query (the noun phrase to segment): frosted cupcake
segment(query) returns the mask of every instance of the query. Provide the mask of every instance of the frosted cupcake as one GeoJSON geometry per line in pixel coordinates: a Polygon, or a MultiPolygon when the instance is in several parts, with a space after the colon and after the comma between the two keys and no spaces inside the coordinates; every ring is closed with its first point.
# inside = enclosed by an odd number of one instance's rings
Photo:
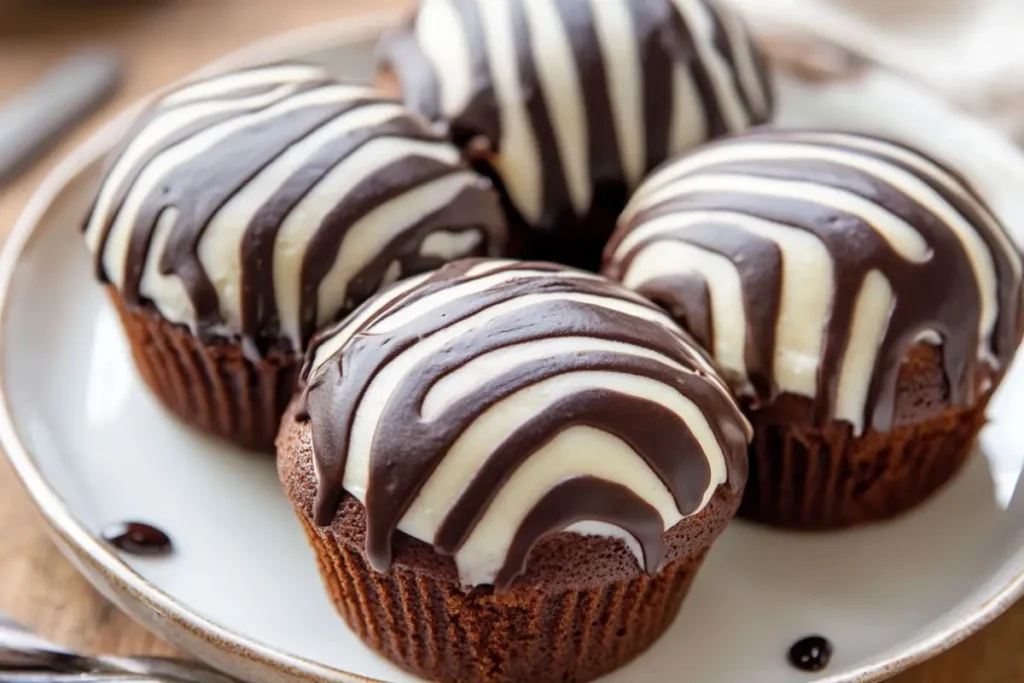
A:
{"type": "Polygon", "coordinates": [[[411,107],[439,124],[502,189],[520,253],[597,270],[602,249],[629,195],[651,169],[673,155],[707,140],[769,120],[774,106],[766,64],[740,19],[725,8],[704,0],[564,0],[557,2],[527,2],[523,0],[422,0],[410,24],[388,36],[381,46],[382,83],[400,93],[411,107]]]}
{"type": "Polygon", "coordinates": [[[314,332],[360,304],[383,286],[459,257],[502,253],[507,235],[498,197],[487,180],[463,165],[456,148],[433,132],[419,116],[365,88],[333,82],[321,69],[300,65],[277,65],[221,75],[166,92],[144,112],[110,160],[84,230],[95,259],[97,277],[105,285],[122,319],[140,374],[159,399],[186,422],[248,448],[271,449],[280,416],[291,395],[304,350],[314,332]]]}
{"type": "Polygon", "coordinates": [[[548,264],[469,259],[400,283],[315,340],[303,372],[305,388],[283,420],[278,443],[278,466],[283,483],[313,546],[331,599],[347,623],[370,647],[414,674],[436,681],[588,681],[628,662],[655,641],[673,620],[709,548],[736,512],[745,480],[748,425],[710,364],[688,338],[656,307],[606,279],[548,264]]]}
{"type": "Polygon", "coordinates": [[[989,401],[1021,341],[1021,257],[1002,225],[971,185],[955,171],[909,147],[873,137],[826,131],[763,131],[716,143],[665,165],[648,180],[631,202],[607,251],[606,274],[663,306],[707,348],[744,404],[755,428],[749,484],[742,513],[759,520],[790,527],[829,528],[888,518],[923,501],[953,476],[969,455],[989,401]]]}

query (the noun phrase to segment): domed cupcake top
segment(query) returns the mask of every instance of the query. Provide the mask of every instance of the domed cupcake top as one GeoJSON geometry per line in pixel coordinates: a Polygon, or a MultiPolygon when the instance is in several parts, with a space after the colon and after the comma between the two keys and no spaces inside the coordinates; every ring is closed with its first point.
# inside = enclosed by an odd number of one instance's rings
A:
{"type": "Polygon", "coordinates": [[[951,405],[971,405],[1006,367],[1021,339],[1021,257],[1003,227],[973,188],[956,173],[919,152],[890,141],[852,134],[811,131],[764,131],[724,140],[665,165],[642,186],[626,211],[606,252],[606,274],[665,306],[709,350],[736,390],[763,407],[783,392],[812,398],[815,410],[808,418],[818,425],[834,419],[850,422],[858,433],[869,427],[882,432],[892,428],[897,373],[911,345],[921,342],[940,345],[951,405]]]}
{"type": "Polygon", "coordinates": [[[231,73],[188,84],[163,96],[147,109],[111,160],[84,232],[95,257],[98,277],[116,287],[130,305],[152,304],[166,319],[189,326],[201,336],[242,337],[249,349],[284,343],[300,353],[314,330],[361,303],[381,286],[464,255],[500,254],[506,236],[499,200],[489,183],[462,164],[458,151],[399,103],[383,99],[365,88],[334,82],[320,68],[300,65],[277,65],[231,73]]]}
{"type": "Polygon", "coordinates": [[[748,425],[701,351],[660,310],[616,284],[600,277],[547,264],[471,259],[402,282],[364,305],[349,320],[318,337],[309,349],[299,419],[309,420],[318,486],[314,522],[330,525],[346,490],[364,504],[367,518],[367,556],[380,572],[391,566],[393,533],[397,530],[431,544],[442,555],[453,555],[464,583],[508,585],[524,568],[530,548],[544,536],[587,522],[602,535],[625,535],[649,572],[658,570],[664,553],[662,534],[686,516],[702,511],[722,483],[738,491],[745,481],[748,425]]]}
{"type": "Polygon", "coordinates": [[[767,120],[773,110],[766,69],[739,18],[702,0],[422,0],[411,26],[385,41],[382,60],[398,77],[407,103],[433,120],[448,122],[455,140],[483,142],[496,155],[492,160],[515,207],[529,225],[560,230],[572,217],[586,217],[606,183],[635,189],[646,172],[673,154],[716,136],[767,120]]]}

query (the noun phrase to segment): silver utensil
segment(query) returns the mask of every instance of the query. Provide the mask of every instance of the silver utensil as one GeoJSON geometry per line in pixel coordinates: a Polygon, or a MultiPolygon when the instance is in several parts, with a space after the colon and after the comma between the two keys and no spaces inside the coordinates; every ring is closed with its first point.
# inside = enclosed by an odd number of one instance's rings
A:
{"type": "Polygon", "coordinates": [[[119,657],[105,656],[93,657],[81,655],[60,647],[32,633],[22,625],[0,612],[0,683],[239,683],[234,679],[198,663],[179,659],[156,657],[119,657]]]}
{"type": "Polygon", "coordinates": [[[0,187],[14,179],[76,125],[89,116],[115,92],[122,79],[122,60],[118,54],[108,49],[95,48],[82,51],[59,64],[27,89],[12,98],[0,101],[0,187]]]}

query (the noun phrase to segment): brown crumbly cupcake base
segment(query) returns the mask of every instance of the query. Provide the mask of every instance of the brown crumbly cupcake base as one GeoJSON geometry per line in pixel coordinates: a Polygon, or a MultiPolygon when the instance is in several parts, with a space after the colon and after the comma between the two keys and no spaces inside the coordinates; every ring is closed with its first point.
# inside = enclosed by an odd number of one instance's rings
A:
{"type": "Polygon", "coordinates": [[[170,411],[190,426],[251,450],[271,452],[280,418],[293,394],[299,366],[298,360],[279,352],[271,352],[258,364],[247,359],[239,346],[228,342],[206,344],[184,327],[170,322],[150,310],[130,307],[115,290],[107,288],[124,327],[136,366],[147,386],[170,411]]]}
{"type": "Polygon", "coordinates": [[[672,623],[710,547],[736,511],[740,497],[721,487],[703,513],[682,521],[666,534],[667,565],[652,578],[641,572],[628,548],[614,539],[558,534],[541,541],[532,551],[526,572],[503,594],[487,586],[463,590],[453,561],[421,542],[399,533],[395,541],[395,560],[389,573],[378,573],[370,567],[364,553],[366,512],[358,501],[347,496],[332,526],[323,529],[310,522],[315,487],[308,428],[286,413],[278,441],[278,466],[281,479],[317,556],[320,572],[333,604],[347,624],[368,646],[409,672],[427,679],[446,683],[519,682],[588,682],[629,662],[653,644],[672,623]]]}
{"type": "Polygon", "coordinates": [[[844,527],[889,519],[920,504],[947,483],[960,469],[973,450],[976,435],[984,425],[989,392],[976,405],[968,408],[951,407],[939,349],[926,345],[914,346],[900,371],[897,393],[896,417],[893,430],[884,434],[870,430],[856,437],[849,423],[839,422],[820,428],[801,426],[795,417],[809,411],[809,399],[786,394],[773,407],[749,415],[756,433],[751,447],[750,476],[740,512],[741,516],[764,523],[794,529],[819,530],[844,527]]]}

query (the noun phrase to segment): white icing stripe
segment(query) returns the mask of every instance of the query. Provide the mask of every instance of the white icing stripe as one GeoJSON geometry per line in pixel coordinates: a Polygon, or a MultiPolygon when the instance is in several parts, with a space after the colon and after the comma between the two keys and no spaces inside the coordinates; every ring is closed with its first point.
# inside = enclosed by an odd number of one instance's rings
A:
{"type": "Polygon", "coordinates": [[[539,220],[543,210],[542,168],[540,150],[524,104],[525,100],[517,59],[517,47],[510,20],[511,14],[510,0],[475,0],[483,26],[492,82],[501,111],[502,138],[500,142],[501,153],[494,162],[514,203],[527,221],[534,222],[539,220]]]}
{"type": "Polygon", "coordinates": [[[694,37],[694,46],[701,65],[709,76],[716,100],[729,129],[733,131],[743,130],[750,125],[750,116],[745,109],[737,88],[736,80],[727,61],[718,51],[714,43],[715,20],[701,0],[671,0],[686,21],[694,37]]]}
{"type": "Polygon", "coordinates": [[[155,255],[147,259],[140,287],[142,292],[161,292],[161,298],[155,302],[160,311],[180,312],[188,319],[194,307],[182,283],[177,277],[164,275],[160,271],[158,254],[163,254],[168,237],[175,227],[179,216],[178,210],[172,208],[163,212],[158,219],[152,240],[151,253],[155,255]]]}
{"type": "Polygon", "coordinates": [[[799,229],[746,216],[732,216],[732,220],[745,231],[776,243],[781,255],[781,281],[780,306],[775,331],[776,345],[773,362],[773,370],[779,384],[798,394],[810,397],[815,395],[826,322],[830,313],[835,287],[832,259],[825,245],[813,235],[799,229]]]}
{"type": "Polygon", "coordinates": [[[584,111],[584,97],[572,50],[572,46],[558,9],[550,0],[521,0],[533,44],[533,59],[546,106],[551,120],[571,202],[576,213],[583,215],[590,208],[593,182],[589,172],[588,135],[587,117],[584,111]]]}
{"type": "Polygon", "coordinates": [[[468,106],[472,93],[472,65],[469,41],[459,13],[451,0],[422,0],[415,28],[418,43],[438,76],[437,81],[440,92],[441,110],[446,117],[453,117],[468,106]]]}
{"type": "Polygon", "coordinates": [[[739,148],[723,147],[702,156],[701,161],[706,165],[728,161],[774,160],[787,161],[814,160],[834,163],[856,169],[881,180],[895,188],[939,218],[954,234],[961,244],[974,272],[978,284],[982,311],[979,321],[979,353],[983,356],[990,356],[988,341],[995,327],[998,315],[998,295],[994,261],[987,245],[977,231],[958,210],[924,181],[899,167],[869,156],[852,153],[839,149],[806,144],[762,144],[752,143],[739,148]]]}
{"type": "Polygon", "coordinates": [[[160,101],[161,106],[172,107],[209,98],[222,98],[238,91],[279,83],[290,83],[293,88],[304,82],[320,80],[324,77],[323,71],[313,66],[293,65],[285,65],[230,73],[208,80],[185,86],[169,94],[160,101]]]}
{"type": "Polygon", "coordinates": [[[900,256],[911,262],[923,262],[930,257],[931,249],[920,233],[902,218],[879,205],[852,192],[806,181],[779,180],[741,175],[706,173],[683,177],[649,196],[647,200],[653,205],[678,197],[703,192],[734,192],[739,194],[790,199],[812,203],[851,214],[873,227],[900,256]]]}
{"type": "Polygon", "coordinates": [[[988,233],[998,242],[1003,253],[1008,256],[1015,278],[1020,278],[1024,267],[1019,256],[1019,251],[990,208],[981,202],[973,192],[967,190],[962,183],[941,167],[923,156],[915,154],[885,141],[838,133],[824,135],[812,133],[801,134],[801,139],[854,147],[872,153],[888,157],[895,162],[901,163],[928,177],[942,186],[944,190],[955,195],[984,219],[988,233]]]}
{"type": "MultiPolygon", "coordinates": [[[[641,243],[649,242],[643,253],[648,261],[634,260],[622,278],[624,284],[636,290],[659,276],[671,276],[682,269],[673,267],[673,249],[680,243],[662,241],[658,235],[698,225],[720,223],[738,227],[751,235],[773,242],[780,250],[782,267],[780,306],[775,332],[776,342],[773,369],[779,384],[791,392],[810,397],[814,397],[824,334],[833,295],[834,277],[831,257],[825,245],[812,234],[800,229],[735,212],[721,211],[696,211],[662,216],[645,223],[629,233],[616,250],[615,258],[623,259],[641,243]]],[[[719,271],[723,277],[705,277],[714,307],[715,356],[721,366],[743,386],[747,381],[744,354],[747,337],[738,272],[719,271]]],[[[704,250],[697,250],[692,259],[685,262],[691,271],[705,273],[704,250]]],[[[719,261],[717,268],[724,268],[721,255],[709,254],[719,261]]]]}
{"type": "Polygon", "coordinates": [[[446,260],[450,254],[469,254],[482,242],[482,235],[477,231],[461,232],[453,232],[441,230],[430,233],[423,241],[419,253],[423,256],[432,256],[446,260]]]}
{"type": "MultiPolygon", "coordinates": [[[[643,375],[620,370],[570,370],[522,387],[476,414],[444,455],[398,523],[398,530],[429,543],[434,541],[445,518],[497,447],[524,425],[549,413],[554,405],[582,393],[607,390],[662,406],[688,428],[709,462],[710,481],[700,497],[697,511],[702,510],[727,477],[725,456],[710,423],[697,405],[674,385],[643,375]]],[[[621,485],[655,508],[667,530],[684,517],[665,483],[627,442],[595,427],[573,425],[553,435],[552,440],[531,454],[502,484],[455,556],[463,583],[471,585],[492,583],[505,561],[511,543],[524,518],[548,492],[571,477],[588,476],[621,485]]],[[[548,292],[523,295],[478,309],[468,317],[416,338],[416,342],[378,367],[356,408],[349,438],[343,484],[345,490],[364,503],[369,484],[370,458],[386,407],[409,377],[496,319],[538,305],[569,303],[616,311],[636,319],[670,325],[664,315],[624,293],[548,292]]],[[[416,299],[417,288],[428,285],[426,277],[398,284],[341,326],[318,349],[310,378],[339,358],[354,335],[385,337],[406,325],[439,320],[439,314],[463,299],[480,303],[487,291],[521,280],[552,280],[551,270],[515,269],[513,262],[483,262],[446,285],[416,299]]],[[[693,374],[687,365],[692,350],[670,358],[648,348],[602,338],[576,335],[547,337],[533,341],[507,345],[464,363],[431,386],[420,406],[417,418],[425,423],[443,423],[454,418],[448,413],[459,401],[492,386],[497,377],[545,360],[607,353],[656,361],[672,373],[693,374]]],[[[641,562],[640,544],[621,529],[588,524],[571,530],[623,539],[641,562]]],[[[556,273],[567,282],[595,280],[593,275],[567,270],[556,273]]],[[[692,348],[680,338],[680,350],[692,348]]],[[[715,383],[726,397],[724,384],[715,383]]]]}
{"type": "Polygon", "coordinates": [[[286,84],[261,95],[238,99],[230,99],[181,107],[161,114],[140,131],[125,149],[107,175],[100,190],[85,232],[87,245],[91,251],[97,250],[102,234],[101,229],[115,208],[111,205],[116,199],[117,193],[146,156],[176,134],[206,117],[233,112],[239,113],[261,109],[285,98],[296,90],[292,84],[286,84]]]}
{"type": "MultiPolygon", "coordinates": [[[[654,180],[655,185],[662,187],[652,196],[648,192],[646,200],[655,202],[660,193],[673,193],[672,183],[685,176],[718,164],[733,162],[776,161],[798,162],[803,160],[828,162],[858,170],[879,179],[902,193],[943,221],[961,243],[974,271],[979,290],[981,313],[979,320],[979,353],[981,357],[992,358],[989,342],[998,318],[998,295],[994,261],[987,245],[978,232],[956,208],[920,178],[898,166],[873,156],[795,139],[791,141],[760,142],[753,140],[742,145],[726,145],[706,150],[674,165],[672,169],[654,180]]],[[[957,183],[939,168],[920,157],[903,152],[899,157],[881,147],[873,151],[901,161],[960,197],[980,210],[981,214],[994,221],[989,213],[957,183]]],[[[873,227],[880,228],[889,223],[876,223],[873,227]]],[[[1002,229],[994,229],[995,234],[1003,236],[1002,229]]],[[[1015,258],[1010,261],[1019,264],[1015,258]]]]}
{"type": "Polygon", "coordinates": [[[747,377],[744,355],[744,344],[746,323],[740,276],[734,264],[726,258],[713,252],[686,243],[675,241],[666,241],[644,247],[635,255],[632,266],[623,279],[623,284],[633,289],[637,289],[647,282],[686,273],[694,273],[713,285],[709,287],[710,306],[715,328],[712,352],[718,364],[729,375],[740,378],[747,377]]]}
{"type": "MultiPolygon", "coordinates": [[[[715,144],[668,165],[645,181],[623,214],[611,263],[626,284],[638,289],[659,278],[688,273],[700,273],[713,303],[725,297],[736,301],[738,270],[714,266],[714,255],[693,256],[713,248],[691,245],[688,254],[673,251],[680,240],[688,244],[687,229],[697,225],[728,225],[774,243],[780,253],[779,309],[775,323],[772,377],[780,391],[816,397],[836,296],[857,294],[845,343],[833,350],[838,363],[833,415],[862,431],[875,416],[865,414],[869,390],[897,298],[895,277],[882,258],[876,270],[865,274],[861,292],[836,292],[834,260],[844,252],[831,253],[813,232],[757,217],[760,200],[790,200],[818,205],[822,218],[841,213],[858,217],[862,224],[855,229],[837,221],[834,231],[848,231],[853,241],[866,229],[885,240],[906,263],[908,273],[919,267],[927,287],[937,287],[934,259],[955,264],[948,276],[964,279],[958,287],[977,287],[978,295],[977,322],[977,359],[999,369],[1006,350],[995,346],[996,335],[1006,335],[1017,312],[1000,310],[1006,303],[1003,292],[1019,286],[1022,262],[992,211],[953,174],[920,154],[894,143],[845,133],[796,132],[778,131],[715,144]],[[698,194],[733,193],[752,201],[742,209],[726,210],[727,198],[720,195],[707,210],[686,200],[698,194]],[[848,174],[833,173],[824,183],[815,181],[814,162],[844,168],[848,174]],[[927,232],[943,231],[933,239],[910,221],[920,211],[932,215],[927,232]],[[771,178],[767,171],[786,163],[797,179],[771,178]],[[1005,260],[1012,266],[1001,273],[997,264],[1005,260]],[[898,198],[880,196],[882,185],[898,198]],[[745,165],[730,171],[728,164],[745,165]]],[[[748,330],[741,329],[737,320],[713,306],[714,356],[722,367],[736,374],[748,330]]],[[[899,325],[920,326],[946,325],[946,334],[961,334],[950,328],[949,311],[928,314],[947,317],[940,321],[916,320],[914,311],[901,310],[899,325]]],[[[942,341],[934,329],[915,330],[920,341],[942,341]]],[[[738,391],[751,393],[750,378],[731,378],[738,391]]],[[[846,269],[869,267],[859,261],[844,263],[846,269]]],[[[955,380],[974,383],[974,377],[955,380]]]]}
{"type": "MultiPolygon", "coordinates": [[[[207,129],[159,154],[145,168],[131,188],[119,212],[109,235],[104,254],[104,269],[117,288],[122,285],[129,244],[137,222],[139,211],[166,176],[200,156],[228,137],[249,127],[314,106],[345,101],[348,89],[339,89],[328,87],[302,93],[252,114],[240,115],[207,129]]],[[[140,294],[156,303],[164,317],[172,321],[187,324],[191,324],[191,311],[173,309],[168,295],[159,286],[153,290],[142,289],[140,294]]],[[[160,258],[151,251],[149,258],[160,258]]],[[[164,282],[168,278],[162,278],[153,284],[164,282]]]]}
{"type": "Polygon", "coordinates": [[[871,271],[865,279],[858,297],[850,335],[856,342],[848,345],[841,368],[835,410],[836,418],[850,422],[854,427],[855,433],[862,433],[864,426],[864,409],[877,356],[877,351],[882,341],[893,304],[893,293],[888,281],[879,271],[871,271]]]}
{"type": "Polygon", "coordinates": [[[627,181],[630,187],[636,187],[641,180],[648,163],[645,152],[643,74],[635,36],[636,30],[627,0],[589,0],[590,7],[606,74],[620,156],[627,181]]]}
{"type": "MultiPolygon", "coordinates": [[[[657,509],[667,530],[683,518],[666,486],[626,443],[607,433],[589,427],[575,427],[564,431],[535,453],[503,484],[475,529],[456,556],[463,581],[470,584],[488,583],[500,568],[511,541],[523,518],[543,495],[570,476],[582,473],[626,486],[657,509]]],[[[565,374],[526,388],[485,411],[464,433],[448,453],[399,524],[401,530],[420,538],[432,538],[440,522],[494,446],[534,416],[543,414],[557,401],[585,390],[613,387],[615,391],[651,401],[676,413],[689,427],[709,457],[712,483],[699,506],[705,507],[717,486],[725,481],[724,457],[706,419],[692,402],[666,386],[648,378],[611,372],[579,372],[565,374]]]]}
{"type": "Polygon", "coordinates": [[[310,378],[315,377],[323,364],[346,344],[354,333],[358,330],[371,318],[403,295],[421,284],[430,277],[430,273],[425,273],[407,279],[397,283],[386,291],[381,293],[346,319],[344,326],[334,332],[318,346],[310,367],[310,378]]]}
{"type": "Polygon", "coordinates": [[[424,399],[420,416],[426,421],[431,421],[439,417],[446,407],[482,388],[489,383],[518,367],[562,356],[573,356],[588,353],[611,353],[653,360],[682,372],[688,372],[686,368],[664,355],[642,348],[609,340],[572,336],[526,342],[504,347],[477,357],[445,376],[432,387],[424,399]]]}
{"type": "Polygon", "coordinates": [[[702,102],[692,74],[683,64],[676,64],[674,68],[673,103],[670,143],[672,150],[681,151],[693,148],[708,138],[708,132],[706,122],[706,106],[702,102]]]}
{"type": "Polygon", "coordinates": [[[409,190],[404,194],[378,207],[350,227],[338,250],[334,264],[321,283],[319,293],[320,326],[328,323],[333,317],[329,303],[335,301],[345,301],[348,284],[361,268],[384,249],[387,244],[414,225],[424,216],[441,210],[451,203],[459,193],[476,182],[477,177],[472,171],[466,170],[446,176],[409,190]]]}
{"type": "MultiPolygon", "coordinates": [[[[290,340],[300,339],[300,307],[302,295],[302,265],[318,228],[331,211],[344,202],[346,197],[366,179],[407,158],[423,157],[454,164],[457,160],[457,152],[450,146],[439,142],[415,141],[383,136],[366,143],[327,173],[302,199],[282,222],[275,244],[274,281],[282,332],[290,340]]],[[[378,252],[368,250],[371,244],[378,247],[406,225],[377,223],[380,233],[360,248],[358,258],[355,252],[344,254],[344,267],[332,269],[332,275],[321,282],[318,297],[321,323],[328,321],[345,300],[347,280],[339,283],[338,278],[350,275],[378,252]],[[323,306],[332,301],[336,303],[332,306],[323,306]]],[[[396,197],[381,208],[409,201],[403,197],[396,197]]],[[[439,208],[446,197],[433,198],[428,205],[439,208]]],[[[357,232],[354,225],[348,232],[349,237],[357,232]]],[[[423,211],[420,216],[431,212],[423,211]]]]}
{"type": "MultiPolygon", "coordinates": [[[[457,299],[473,297],[495,287],[499,284],[513,280],[521,280],[542,278],[549,274],[545,271],[529,270],[505,270],[489,275],[490,271],[496,270],[503,266],[497,266],[480,271],[470,271],[469,276],[477,276],[476,279],[466,278],[461,282],[449,286],[442,292],[404,307],[378,322],[375,327],[378,332],[387,333],[399,328],[418,318],[429,315],[457,299]]],[[[568,278],[590,279],[595,276],[583,273],[568,272],[562,276],[568,278]]]]}
{"type": "Polygon", "coordinates": [[[768,85],[759,73],[752,43],[745,26],[738,16],[728,7],[718,8],[717,14],[727,37],[732,54],[737,78],[753,112],[766,117],[770,112],[768,85]]]}
{"type": "MultiPolygon", "coordinates": [[[[199,256],[206,273],[218,290],[226,294],[220,298],[220,309],[227,327],[241,329],[241,313],[245,294],[241,288],[232,284],[241,281],[243,251],[239,247],[254,218],[271,198],[325,146],[357,130],[371,128],[402,115],[402,106],[390,103],[380,103],[345,113],[320,128],[287,150],[252,179],[216,213],[199,244],[199,256]],[[235,296],[225,296],[234,289],[235,296]]],[[[302,270],[294,257],[305,251],[306,246],[294,229],[280,235],[275,245],[274,261],[278,270],[294,267],[302,270]]],[[[308,201],[301,205],[302,217],[298,221],[287,219],[286,224],[291,228],[305,219],[324,215],[338,204],[339,197],[319,193],[314,189],[308,196],[308,201]]],[[[279,299],[278,315],[286,326],[296,349],[301,344],[298,333],[300,325],[298,305],[282,307],[279,299]]],[[[342,162],[341,166],[354,178],[360,177],[357,170],[342,162]]],[[[309,222],[300,226],[299,231],[307,231],[319,223],[309,222]]]]}
{"type": "Polygon", "coordinates": [[[202,311],[202,333],[241,339],[248,354],[259,354],[242,311],[257,295],[241,281],[251,253],[241,247],[262,241],[272,253],[258,255],[273,267],[274,330],[254,330],[253,335],[280,334],[300,353],[310,331],[301,317],[303,266],[315,235],[328,216],[353,215],[344,204],[353,189],[387,173],[388,198],[353,225],[337,226],[337,232],[347,231],[349,243],[314,293],[319,325],[360,303],[349,299],[348,280],[363,273],[386,286],[404,275],[405,259],[419,253],[426,260],[448,261],[477,252],[494,253],[499,247],[502,228],[496,193],[491,209],[480,203],[479,215],[457,217],[451,226],[431,226],[429,233],[412,235],[411,229],[440,211],[463,190],[486,194],[487,184],[467,169],[456,147],[431,132],[426,121],[397,103],[379,98],[369,88],[332,82],[322,69],[303,66],[278,66],[232,73],[188,85],[156,102],[143,115],[132,138],[112,166],[98,192],[84,235],[94,254],[113,285],[122,290],[128,261],[142,269],[138,299],[153,303],[165,319],[198,329],[195,309],[178,275],[159,273],[169,236],[183,229],[200,235],[196,249],[200,268],[217,296],[215,311],[202,311]],[[203,189],[188,188],[197,195],[178,197],[189,171],[223,163],[223,185],[210,191],[225,191],[222,205],[212,205],[203,189]],[[160,228],[142,259],[128,252],[134,236],[150,229],[139,222],[169,194],[172,210],[190,202],[198,211],[169,210],[156,217],[160,228]],[[397,171],[404,161],[436,161],[440,170],[426,188],[416,188],[417,174],[397,171]],[[287,125],[297,115],[305,115],[312,129],[283,128],[296,137],[269,136],[266,148],[258,131],[287,125]],[[255,152],[233,165],[221,146],[236,143],[240,136],[247,136],[255,152]],[[380,264],[385,247],[403,260],[380,264]],[[280,225],[265,225],[271,213],[280,225]],[[309,116],[323,112],[322,122],[309,116]]]}

